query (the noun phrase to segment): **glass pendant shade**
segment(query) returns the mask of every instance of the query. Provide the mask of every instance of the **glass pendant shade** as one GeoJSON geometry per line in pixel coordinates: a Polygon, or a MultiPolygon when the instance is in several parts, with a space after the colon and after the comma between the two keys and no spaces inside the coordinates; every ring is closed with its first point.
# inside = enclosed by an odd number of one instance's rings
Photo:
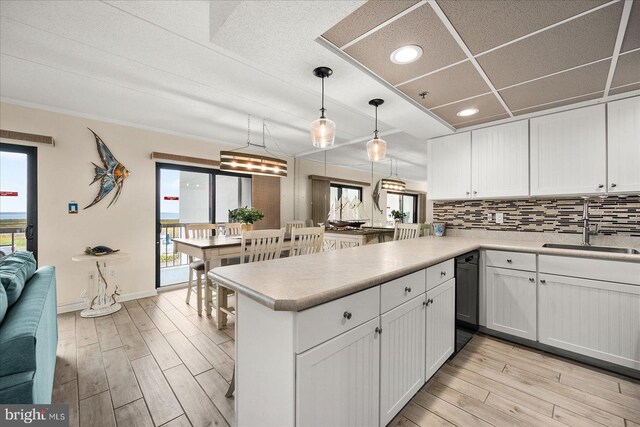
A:
{"type": "Polygon", "coordinates": [[[325,117],[321,117],[313,122],[311,125],[310,130],[313,146],[319,148],[325,148],[333,145],[335,140],[336,126],[333,121],[325,117]]]}
{"type": "Polygon", "coordinates": [[[368,157],[370,161],[377,162],[382,160],[385,158],[386,154],[387,143],[383,140],[377,137],[377,134],[376,137],[368,142],[366,145],[368,157]]]}

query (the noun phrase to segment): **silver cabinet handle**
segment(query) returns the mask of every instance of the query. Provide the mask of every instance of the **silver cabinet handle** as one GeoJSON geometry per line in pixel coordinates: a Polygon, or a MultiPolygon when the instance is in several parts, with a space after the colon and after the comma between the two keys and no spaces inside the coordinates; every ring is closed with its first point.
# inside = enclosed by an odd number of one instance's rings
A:
{"type": "Polygon", "coordinates": [[[512,259],[508,259],[506,260],[508,263],[512,263],[513,262],[512,259]]]}
{"type": "Polygon", "coordinates": [[[426,306],[428,306],[433,303],[433,299],[427,299],[423,304],[426,306]]]}
{"type": "Polygon", "coordinates": [[[466,191],[466,195],[469,195],[471,193],[468,191],[466,191]]]}
{"type": "Polygon", "coordinates": [[[348,311],[346,311],[343,313],[343,317],[348,320],[352,318],[352,313],[348,311]]]}
{"type": "Polygon", "coordinates": [[[442,271],[440,272],[441,276],[446,276],[446,271],[442,271]]]}
{"type": "Polygon", "coordinates": [[[405,287],[405,293],[410,293],[412,289],[411,287],[405,287]]]}
{"type": "Polygon", "coordinates": [[[382,328],[378,327],[375,328],[375,333],[380,334],[380,336],[382,332],[382,328]]]}
{"type": "Polygon", "coordinates": [[[531,282],[534,282],[536,280],[533,278],[529,278],[530,283],[531,282]]]}
{"type": "Polygon", "coordinates": [[[613,188],[617,186],[617,184],[613,183],[609,185],[613,188]]]}
{"type": "Polygon", "coordinates": [[[540,281],[541,284],[546,284],[546,280],[542,279],[540,281]]]}
{"type": "Polygon", "coordinates": [[[473,191],[474,196],[476,193],[477,195],[477,191],[473,191]]]}
{"type": "Polygon", "coordinates": [[[599,188],[604,188],[604,185],[603,184],[599,184],[598,187],[599,188]]]}

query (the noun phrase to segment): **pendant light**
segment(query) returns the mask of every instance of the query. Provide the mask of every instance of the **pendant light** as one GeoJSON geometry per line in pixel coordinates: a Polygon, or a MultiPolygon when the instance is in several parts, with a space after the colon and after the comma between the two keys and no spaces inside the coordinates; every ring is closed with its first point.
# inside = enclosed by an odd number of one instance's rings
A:
{"type": "MultiPolygon", "coordinates": [[[[287,176],[287,162],[278,158],[234,151],[220,151],[220,170],[222,170],[259,175],[285,177],[287,176]]],[[[251,147],[259,147],[268,152],[266,148],[265,139],[265,123],[263,120],[263,140],[262,145],[251,143],[250,138],[250,120],[251,116],[249,114],[248,119],[248,132],[247,145],[240,149],[245,149],[251,147]]]]}
{"type": "Polygon", "coordinates": [[[393,171],[393,159],[391,159],[391,169],[389,177],[385,178],[381,180],[381,188],[385,190],[391,191],[404,192],[406,189],[406,183],[399,179],[397,172],[397,159],[396,162],[396,172],[394,176],[393,171]],[[393,178],[395,175],[395,179],[393,178]]]}
{"type": "Polygon", "coordinates": [[[313,74],[317,77],[322,79],[322,106],[320,110],[321,114],[320,118],[316,120],[311,124],[310,131],[314,147],[321,148],[325,148],[334,144],[336,127],[335,122],[325,117],[324,98],[324,79],[332,75],[333,72],[331,68],[325,67],[318,67],[313,70],[313,74]]]}
{"type": "Polygon", "coordinates": [[[373,162],[381,161],[385,158],[387,145],[386,142],[378,137],[378,119],[377,115],[378,107],[384,103],[384,99],[373,99],[369,101],[369,105],[375,106],[375,123],[374,138],[366,144],[367,152],[369,160],[373,162]]]}

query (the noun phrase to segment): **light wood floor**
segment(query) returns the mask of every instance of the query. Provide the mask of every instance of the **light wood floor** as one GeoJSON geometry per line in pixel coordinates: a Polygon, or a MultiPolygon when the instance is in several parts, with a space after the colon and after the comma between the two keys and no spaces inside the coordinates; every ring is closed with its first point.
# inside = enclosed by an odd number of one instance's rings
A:
{"type": "MultiPolygon", "coordinates": [[[[53,402],[70,404],[71,426],[93,427],[106,426],[176,426],[235,425],[234,400],[223,397],[232,375],[234,354],[233,323],[222,332],[216,329],[211,319],[197,316],[196,310],[184,303],[185,289],[160,294],[156,297],[127,302],[121,311],[110,316],[85,320],[76,313],[59,315],[59,342],[53,402]]],[[[446,364],[422,389],[391,423],[394,427],[437,426],[589,426],[640,427],[640,382],[486,336],[477,335],[454,359],[446,364]]]]}

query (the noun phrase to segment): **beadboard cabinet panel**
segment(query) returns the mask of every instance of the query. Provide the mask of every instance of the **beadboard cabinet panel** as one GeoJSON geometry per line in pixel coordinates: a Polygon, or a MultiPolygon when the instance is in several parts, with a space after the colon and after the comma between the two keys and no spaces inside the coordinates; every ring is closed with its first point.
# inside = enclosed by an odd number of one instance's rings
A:
{"type": "Polygon", "coordinates": [[[529,192],[529,132],[527,119],[502,125],[485,128],[472,132],[472,186],[472,198],[498,198],[527,196],[529,192]]]}
{"type": "Polygon", "coordinates": [[[640,96],[612,102],[607,105],[608,159],[608,193],[636,192],[640,190],[640,96]]]}
{"type": "Polygon", "coordinates": [[[487,328],[536,341],[536,292],[535,271],[530,272],[491,267],[486,267],[486,276],[487,328]]]}
{"type": "Polygon", "coordinates": [[[539,342],[635,369],[640,369],[640,286],[544,274],[540,274],[539,297],[539,342]]]}
{"type": "Polygon", "coordinates": [[[428,141],[427,148],[428,153],[427,166],[429,198],[433,200],[462,199],[470,198],[471,172],[471,132],[464,132],[428,141]]]}
{"type": "Polygon", "coordinates": [[[379,398],[380,336],[375,330],[379,323],[378,317],[333,339],[296,356],[296,385],[297,405],[296,416],[298,426],[336,427],[365,426],[377,426],[379,422],[379,398]]]}
{"type": "Polygon", "coordinates": [[[606,143],[605,104],[593,106],[530,119],[531,196],[545,195],[601,194],[606,192],[606,143]]]}
{"type": "Polygon", "coordinates": [[[425,293],[397,307],[381,316],[381,348],[380,405],[380,425],[387,425],[402,408],[424,384],[425,360],[425,293]]]}
{"type": "Polygon", "coordinates": [[[456,280],[453,278],[446,282],[430,290],[426,294],[427,301],[426,312],[426,353],[425,380],[428,380],[445,362],[455,349],[455,286],[456,280]]]}

